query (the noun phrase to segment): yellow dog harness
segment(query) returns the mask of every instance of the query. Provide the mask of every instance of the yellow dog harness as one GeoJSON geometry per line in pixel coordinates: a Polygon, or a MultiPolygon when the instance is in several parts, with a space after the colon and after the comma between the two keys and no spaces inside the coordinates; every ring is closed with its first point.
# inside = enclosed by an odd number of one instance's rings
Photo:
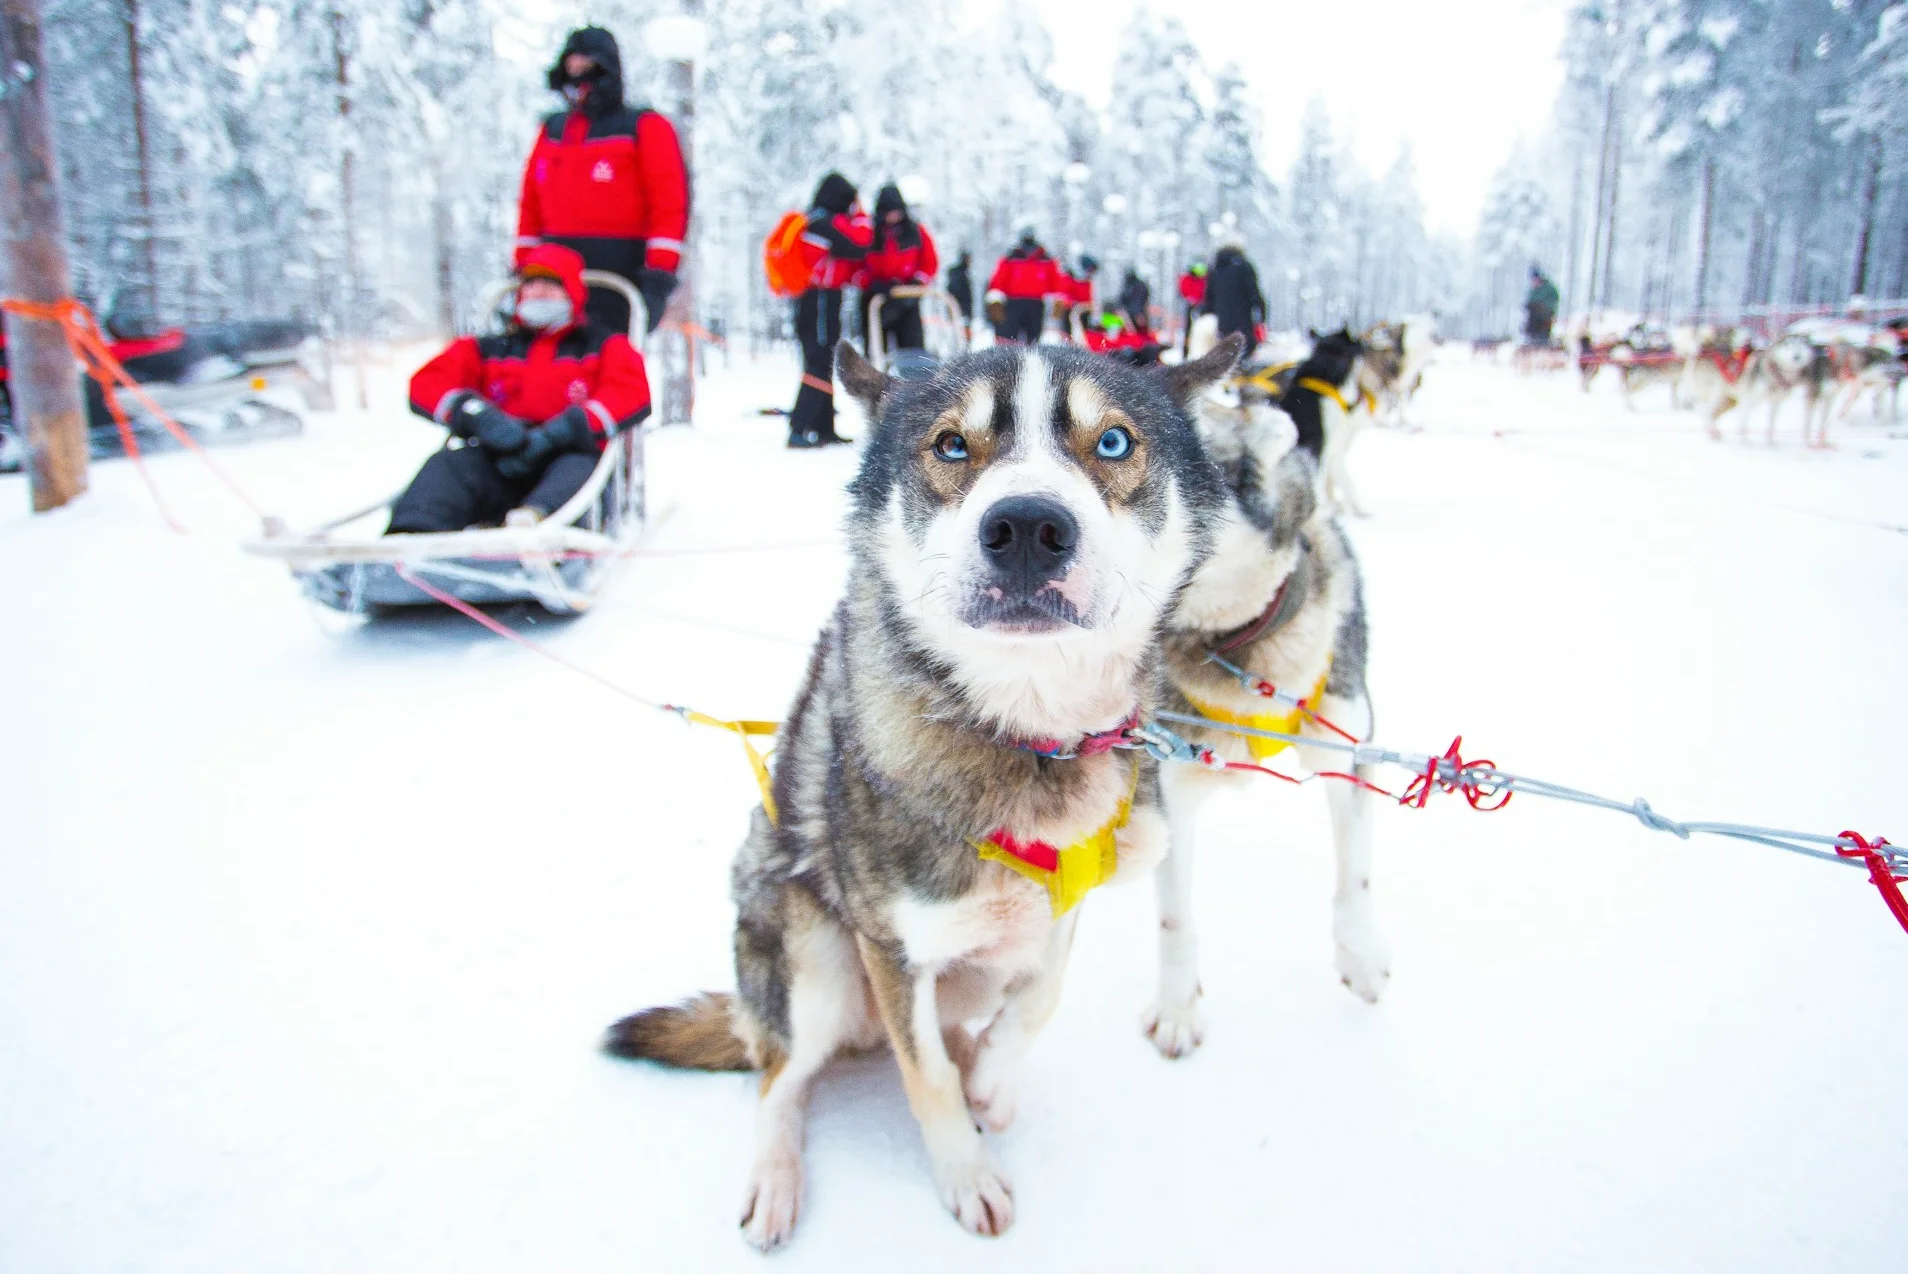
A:
{"type": "Polygon", "coordinates": [[[983,860],[997,862],[1047,888],[1055,919],[1074,909],[1090,890],[1108,881],[1117,869],[1117,833],[1128,824],[1140,774],[1136,761],[1129,786],[1112,819],[1097,830],[1061,848],[1042,841],[1021,841],[1003,828],[972,843],[983,860]]]}
{"type": "MultiPolygon", "coordinates": [[[[1298,733],[1304,721],[1304,712],[1296,707],[1264,715],[1246,715],[1209,704],[1188,696],[1187,701],[1205,718],[1247,729],[1293,735],[1298,733]]],[[[1243,741],[1254,760],[1262,760],[1288,749],[1291,743],[1240,733],[1232,734],[1243,741]]],[[[1306,708],[1316,708],[1327,687],[1327,676],[1322,675],[1308,698],[1302,702],[1306,708]]]]}

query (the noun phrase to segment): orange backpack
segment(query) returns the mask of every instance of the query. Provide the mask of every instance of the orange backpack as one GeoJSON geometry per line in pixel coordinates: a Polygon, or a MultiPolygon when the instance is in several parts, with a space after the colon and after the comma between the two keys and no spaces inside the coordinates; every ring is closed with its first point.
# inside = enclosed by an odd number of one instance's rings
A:
{"type": "Polygon", "coordinates": [[[777,297],[794,298],[807,291],[815,266],[826,252],[804,239],[807,223],[805,215],[796,211],[790,211],[782,216],[764,243],[764,264],[770,289],[777,297]]]}

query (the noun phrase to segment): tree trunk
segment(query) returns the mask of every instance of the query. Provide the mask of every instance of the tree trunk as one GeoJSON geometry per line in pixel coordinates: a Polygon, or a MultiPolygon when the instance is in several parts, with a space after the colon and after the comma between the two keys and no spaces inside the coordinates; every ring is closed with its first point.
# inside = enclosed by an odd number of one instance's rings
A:
{"type": "Polygon", "coordinates": [[[447,339],[458,332],[454,294],[454,227],[450,201],[444,190],[442,170],[440,166],[435,173],[432,210],[438,321],[447,339]]]}
{"type": "MultiPolygon", "coordinates": [[[[697,342],[690,330],[695,326],[698,259],[693,240],[696,219],[692,200],[690,222],[686,228],[676,290],[665,308],[665,321],[673,326],[673,336],[663,336],[659,345],[665,347],[660,423],[691,423],[694,409],[697,342]]],[[[693,175],[696,107],[694,62],[675,61],[668,63],[667,82],[676,107],[675,121],[686,167],[693,175]]],[[[680,0],[682,14],[700,22],[703,18],[703,0],[680,0]]]]}
{"type": "MultiPolygon", "coordinates": [[[[0,226],[4,226],[7,289],[11,297],[40,304],[59,303],[71,294],[58,182],[58,162],[47,104],[39,0],[0,0],[0,123],[5,139],[0,166],[0,226]]],[[[32,509],[43,512],[63,505],[87,490],[87,430],[73,356],[58,325],[7,314],[4,321],[14,428],[24,435],[32,509]]]]}
{"type": "Polygon", "coordinates": [[[1590,267],[1586,290],[1591,309],[1601,307],[1600,273],[1603,259],[1604,230],[1610,174],[1610,152],[1613,133],[1615,87],[1613,82],[1607,86],[1598,158],[1598,169],[1593,222],[1590,267]]]}
{"type": "Polygon", "coordinates": [[[1870,143],[1866,176],[1862,199],[1862,210],[1850,291],[1857,295],[1865,294],[1871,253],[1871,244],[1883,162],[1882,142],[1877,138],[1870,143]]]}
{"type": "Polygon", "coordinates": [[[341,309],[340,324],[344,336],[353,349],[360,410],[369,408],[360,310],[362,294],[355,228],[355,141],[351,131],[352,102],[350,72],[350,57],[345,38],[346,16],[336,7],[327,14],[332,33],[337,112],[341,136],[340,163],[340,195],[342,243],[346,295],[341,309]]]}
{"type": "MultiPolygon", "coordinates": [[[[1581,257],[1581,203],[1584,160],[1583,147],[1579,145],[1573,162],[1570,201],[1570,215],[1564,279],[1565,299],[1574,300],[1581,257]]],[[[1560,305],[1560,312],[1566,308],[1560,305]]]]}
{"type": "Polygon", "coordinates": [[[136,161],[141,215],[143,223],[143,256],[146,275],[146,301],[150,316],[156,320],[159,314],[159,284],[156,256],[157,231],[153,208],[149,134],[145,110],[141,44],[139,32],[139,0],[126,0],[124,20],[128,50],[131,110],[136,142],[136,161]]]}
{"type": "Polygon", "coordinates": [[[1707,307],[1714,200],[1715,166],[1713,157],[1706,156],[1703,170],[1702,209],[1696,261],[1694,309],[1700,316],[1707,307]]]}
{"type": "MultiPolygon", "coordinates": [[[[1614,271],[1618,211],[1620,202],[1620,183],[1622,156],[1622,142],[1620,124],[1615,121],[1613,106],[1613,126],[1611,130],[1611,154],[1609,188],[1609,207],[1605,225],[1605,241],[1603,255],[1603,280],[1599,296],[1601,308],[1611,304],[1611,287],[1614,271]]],[[[1614,85],[1610,91],[1614,99],[1614,85]]]]}

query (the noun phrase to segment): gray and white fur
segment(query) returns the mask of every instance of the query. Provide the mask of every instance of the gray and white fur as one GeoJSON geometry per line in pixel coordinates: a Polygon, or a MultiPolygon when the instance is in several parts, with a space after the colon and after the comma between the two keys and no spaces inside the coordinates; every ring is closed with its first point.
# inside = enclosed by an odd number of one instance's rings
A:
{"type": "MultiPolygon", "coordinates": [[[[1319,508],[1315,453],[1290,443],[1296,430],[1282,411],[1254,397],[1227,400],[1213,395],[1202,402],[1198,418],[1201,435],[1224,474],[1229,502],[1214,531],[1213,546],[1174,608],[1165,647],[1171,705],[1183,714],[1199,714],[1195,701],[1239,717],[1278,714],[1277,704],[1243,689],[1236,678],[1208,659],[1215,648],[1264,618],[1282,589],[1297,593],[1296,606],[1284,603],[1271,615],[1282,620],[1226,655],[1233,664],[1272,682],[1279,690],[1308,699],[1324,678],[1320,713],[1353,735],[1369,739],[1374,721],[1366,684],[1367,624],[1358,565],[1341,525],[1319,508]]],[[[1180,767],[1162,773],[1162,796],[1171,831],[1170,852],[1156,873],[1160,910],[1160,979],[1156,998],[1143,1017],[1143,1030],[1164,1055],[1175,1058],[1195,1049],[1204,1033],[1191,889],[1198,808],[1220,786],[1270,784],[1253,774],[1180,767]]],[[[1388,962],[1371,903],[1373,802],[1369,793],[1346,782],[1326,783],[1337,861],[1334,928],[1337,973],[1353,994],[1375,1003],[1389,979],[1388,962]]],[[[1216,730],[1177,728],[1230,761],[1251,760],[1245,736],[1216,730]]],[[[1296,748],[1299,768],[1346,770],[1345,756],[1303,746],[1296,748]]],[[[1291,772],[1287,752],[1265,762],[1291,772]]],[[[1298,732],[1325,738],[1325,731],[1307,723],[1298,732]]]]}
{"type": "Polygon", "coordinates": [[[943,1202],[969,1230],[996,1235],[1013,1221],[1014,1196],[975,1122],[997,1130],[1013,1119],[1020,1059],[1055,1008],[1078,910],[1055,919],[1044,886],[977,853],[975,842],[998,829],[1063,847],[1108,825],[1131,794],[1131,817],[1117,835],[1120,876],[1151,870],[1167,852],[1157,772],[1136,750],[1051,760],[1015,746],[1016,738],[1073,743],[1159,706],[1164,624],[1206,549],[1226,495],[1187,415],[1193,398],[1232,368],[1239,346],[1231,342],[1201,362],[1142,371],[1066,349],[1002,349],[958,359],[924,381],[895,382],[841,347],[841,378],[876,423],[851,492],[849,582],[780,734],[772,787],[779,825],[758,808],[734,866],[736,992],[636,1014],[611,1029],[610,1052],[677,1065],[762,1072],[757,1147],[739,1218],[746,1239],[764,1250],[789,1238],[801,1203],[803,1109],[814,1076],[837,1053],[892,1045],[943,1202]]]}

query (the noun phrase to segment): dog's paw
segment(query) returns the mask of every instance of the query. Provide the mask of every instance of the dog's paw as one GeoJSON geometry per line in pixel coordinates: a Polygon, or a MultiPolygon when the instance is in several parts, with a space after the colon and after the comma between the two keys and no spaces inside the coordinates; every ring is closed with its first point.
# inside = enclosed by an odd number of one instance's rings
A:
{"type": "Polygon", "coordinates": [[[1014,1218],[1013,1190],[984,1146],[976,1145],[972,1155],[936,1167],[935,1181],[943,1202],[964,1227],[978,1234],[997,1237],[1010,1227],[1014,1218]]]}
{"type": "Polygon", "coordinates": [[[1162,1055],[1170,1059],[1190,1055],[1203,1041],[1205,1026],[1198,996],[1181,1005],[1169,1006],[1157,1003],[1149,1007],[1142,1017],[1142,1030],[1162,1055]]]}
{"type": "Polygon", "coordinates": [[[746,1241],[760,1251],[768,1252],[784,1244],[792,1235],[800,1207],[802,1175],[799,1157],[764,1157],[752,1171],[741,1209],[739,1223],[746,1241]]]}
{"type": "Polygon", "coordinates": [[[973,1117],[991,1131],[1002,1132],[1011,1125],[1017,1113],[1017,1090],[1011,1078],[990,1069],[987,1057],[983,1055],[965,1082],[966,1099],[973,1117]]]}
{"type": "Polygon", "coordinates": [[[1388,954],[1385,946],[1375,935],[1356,938],[1341,937],[1335,945],[1335,966],[1343,984],[1366,1003],[1377,1003],[1390,979],[1388,954]]]}

